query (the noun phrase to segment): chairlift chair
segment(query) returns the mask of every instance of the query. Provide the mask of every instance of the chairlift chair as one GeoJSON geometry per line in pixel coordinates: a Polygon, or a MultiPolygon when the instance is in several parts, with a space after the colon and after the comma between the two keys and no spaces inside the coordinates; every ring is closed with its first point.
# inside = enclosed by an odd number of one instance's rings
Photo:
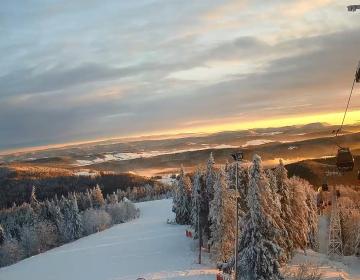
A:
{"type": "Polygon", "coordinates": [[[322,191],[329,191],[328,182],[327,181],[327,177],[324,177],[323,180],[321,188],[322,191]]]}
{"type": "Polygon", "coordinates": [[[338,150],[336,158],[336,165],[339,171],[342,172],[349,172],[353,170],[354,166],[354,159],[352,154],[349,148],[340,147],[338,150]]]}
{"type": "Polygon", "coordinates": [[[360,61],[358,67],[359,68],[357,68],[355,76],[355,81],[358,83],[360,83],[360,61]]]}

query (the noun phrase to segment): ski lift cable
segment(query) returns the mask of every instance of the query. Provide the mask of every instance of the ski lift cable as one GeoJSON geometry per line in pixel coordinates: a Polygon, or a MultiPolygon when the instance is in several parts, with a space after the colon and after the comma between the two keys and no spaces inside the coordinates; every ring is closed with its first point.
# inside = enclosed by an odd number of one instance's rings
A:
{"type": "Polygon", "coordinates": [[[354,88],[356,80],[356,76],[353,81],[352,87],[350,93],[347,103],[345,111],[343,117],[342,122],[339,129],[337,131],[335,137],[337,137],[339,132],[342,130],[346,116],[346,114],[347,114],[350,103],[354,88]]]}

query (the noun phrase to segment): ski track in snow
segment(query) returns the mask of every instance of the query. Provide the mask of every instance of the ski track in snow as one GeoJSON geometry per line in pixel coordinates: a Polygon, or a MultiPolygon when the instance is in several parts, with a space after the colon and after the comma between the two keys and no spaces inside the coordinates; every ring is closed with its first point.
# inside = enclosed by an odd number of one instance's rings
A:
{"type": "Polygon", "coordinates": [[[217,272],[205,257],[205,265],[196,264],[197,254],[192,248],[194,242],[185,236],[185,226],[165,224],[171,212],[172,200],[159,200],[137,204],[141,211],[140,218],[127,223],[114,226],[108,230],[85,237],[73,242],[29,258],[10,266],[0,269],[0,280],[63,280],[67,279],[86,280],[135,280],[139,277],[143,277],[147,280],[167,279],[176,280],[184,279],[213,280],[217,272]]]}

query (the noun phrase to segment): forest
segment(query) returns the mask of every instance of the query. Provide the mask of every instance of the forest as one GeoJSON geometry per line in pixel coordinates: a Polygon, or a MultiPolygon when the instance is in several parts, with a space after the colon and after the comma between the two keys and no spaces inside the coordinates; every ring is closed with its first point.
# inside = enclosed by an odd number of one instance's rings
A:
{"type": "MultiPolygon", "coordinates": [[[[308,250],[319,251],[319,215],[329,215],[331,210],[331,194],[325,190],[319,190],[303,179],[294,176],[289,178],[288,173],[282,162],[274,168],[270,169],[263,168],[260,156],[255,155],[250,165],[239,164],[238,169],[235,162],[217,166],[211,153],[206,166],[199,166],[194,174],[186,174],[182,167],[179,180],[175,190],[173,205],[173,211],[176,215],[175,223],[189,225],[194,231],[194,238],[199,240],[201,246],[208,249],[212,258],[225,273],[230,273],[236,269],[241,279],[281,279],[282,275],[281,268],[292,259],[296,250],[308,250]],[[237,257],[237,266],[235,267],[234,248],[236,232],[236,202],[239,206],[239,233],[237,257]],[[234,188],[238,179],[238,191],[234,188]]],[[[359,194],[353,186],[338,186],[337,199],[340,213],[344,255],[360,255],[360,235],[359,194]]]]}
{"type": "MultiPolygon", "coordinates": [[[[48,199],[52,199],[56,196],[61,197],[62,195],[66,196],[69,192],[85,192],[97,185],[101,186],[102,191],[105,196],[119,190],[127,191],[128,189],[132,190],[134,188],[149,185],[155,188],[158,192],[163,194],[167,192],[166,186],[155,180],[127,173],[117,174],[101,172],[96,176],[76,176],[68,171],[46,168],[12,168],[4,166],[0,166],[0,209],[10,207],[14,204],[19,205],[29,200],[33,186],[36,186],[36,191],[37,199],[41,201],[48,199]]],[[[143,192],[139,189],[139,193],[143,192]]]]}

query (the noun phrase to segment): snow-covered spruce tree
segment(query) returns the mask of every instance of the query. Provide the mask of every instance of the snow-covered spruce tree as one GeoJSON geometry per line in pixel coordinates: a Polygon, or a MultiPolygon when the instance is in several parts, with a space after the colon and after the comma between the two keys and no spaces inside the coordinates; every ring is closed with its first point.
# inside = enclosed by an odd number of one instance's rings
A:
{"type": "Polygon", "coordinates": [[[279,262],[280,248],[276,243],[275,237],[276,231],[272,221],[266,213],[263,207],[264,185],[269,184],[261,165],[261,159],[258,155],[254,155],[253,163],[250,169],[249,187],[247,196],[248,212],[243,220],[243,226],[239,244],[238,261],[238,280],[271,280],[284,279],[281,275],[279,262]]]}
{"type": "Polygon", "coordinates": [[[5,232],[1,224],[0,225],[0,246],[4,243],[5,239],[5,232]]]}
{"type": "Polygon", "coordinates": [[[274,173],[276,181],[276,190],[279,196],[280,204],[280,216],[283,221],[283,224],[285,228],[284,234],[286,239],[286,245],[283,249],[286,256],[290,256],[294,248],[292,236],[293,236],[292,232],[293,232],[292,222],[294,214],[293,215],[291,204],[291,194],[290,194],[287,171],[284,165],[282,160],[280,160],[279,165],[275,168],[274,173]]]}
{"type": "Polygon", "coordinates": [[[33,209],[32,208],[29,203],[23,203],[21,206],[17,207],[13,207],[10,212],[11,212],[12,218],[12,222],[9,229],[10,231],[10,236],[15,239],[20,240],[21,228],[25,226],[29,226],[30,227],[34,226],[37,220],[37,216],[33,209]]]}
{"type": "Polygon", "coordinates": [[[214,197],[210,204],[209,216],[211,220],[211,224],[210,228],[211,232],[211,238],[210,242],[211,246],[211,253],[214,260],[221,262],[227,261],[233,256],[233,252],[235,237],[235,226],[236,204],[235,190],[229,190],[227,183],[225,171],[221,169],[216,173],[214,187],[214,197]]]}
{"type": "Polygon", "coordinates": [[[215,172],[214,168],[215,162],[212,152],[211,152],[208,160],[207,163],[205,175],[206,188],[210,202],[213,198],[214,192],[215,172]]]}
{"type": "Polygon", "coordinates": [[[191,200],[191,211],[190,213],[191,225],[195,232],[194,238],[198,238],[198,221],[200,202],[201,181],[201,176],[202,176],[200,168],[196,168],[198,169],[195,171],[192,189],[191,200]]]}
{"type": "Polygon", "coordinates": [[[37,237],[35,226],[32,226],[26,225],[21,228],[20,235],[20,244],[22,247],[25,257],[29,257],[38,253],[38,252],[40,245],[39,241],[37,237]]]}
{"type": "Polygon", "coordinates": [[[175,221],[176,219],[176,223],[181,224],[190,224],[190,218],[191,196],[191,182],[188,176],[186,176],[183,167],[181,167],[178,184],[177,182],[175,195],[173,201],[173,210],[176,216],[175,221]]]}
{"type": "Polygon", "coordinates": [[[30,205],[35,212],[38,213],[39,213],[40,209],[40,204],[36,197],[36,188],[34,185],[32,188],[30,199],[30,205]]]}
{"type": "Polygon", "coordinates": [[[338,202],[341,218],[343,245],[344,255],[355,255],[358,244],[360,240],[360,211],[355,208],[353,201],[346,197],[339,197],[338,202]]]}
{"type": "Polygon", "coordinates": [[[101,190],[99,186],[97,184],[95,188],[91,190],[91,194],[92,206],[95,208],[101,208],[105,203],[103,195],[101,190]]]}
{"type": "Polygon", "coordinates": [[[308,211],[306,203],[306,194],[303,186],[297,177],[293,177],[288,180],[288,185],[290,192],[290,203],[292,216],[288,222],[289,230],[288,228],[288,233],[294,245],[294,248],[300,248],[303,250],[307,249],[309,228],[307,217],[307,213],[308,211]]]}
{"type": "Polygon", "coordinates": [[[82,235],[83,229],[82,225],[81,216],[78,210],[76,198],[72,195],[68,195],[70,196],[68,198],[64,198],[64,197],[61,199],[63,207],[62,212],[63,212],[64,222],[64,227],[62,231],[64,234],[65,241],[67,242],[80,238],[82,235]]]}
{"type": "Polygon", "coordinates": [[[118,196],[114,191],[113,193],[107,196],[107,203],[110,204],[116,204],[120,201],[118,201],[118,196]]]}
{"type": "MultiPolygon", "coordinates": [[[[213,198],[214,197],[214,193],[215,173],[216,173],[215,168],[215,161],[212,152],[211,152],[208,160],[207,163],[205,174],[205,181],[206,191],[207,195],[202,198],[207,199],[207,203],[208,203],[207,209],[210,209],[210,202],[213,198]]],[[[211,227],[211,221],[209,217],[209,213],[207,210],[207,213],[203,212],[205,217],[206,214],[206,223],[204,219],[204,225],[202,226],[204,234],[204,239],[210,240],[211,236],[210,225],[211,227]]],[[[204,210],[206,209],[205,207],[204,210]]]]}
{"type": "Polygon", "coordinates": [[[60,239],[65,239],[64,234],[65,227],[64,226],[64,217],[62,213],[61,212],[60,208],[53,199],[50,201],[46,200],[45,203],[47,210],[47,214],[46,219],[52,223],[53,224],[54,224],[57,230],[57,235],[61,236],[60,237],[60,239]]]}
{"type": "Polygon", "coordinates": [[[308,229],[308,235],[307,233],[308,242],[307,246],[315,250],[317,250],[319,245],[318,234],[318,226],[319,222],[318,219],[317,206],[316,193],[308,182],[302,179],[298,179],[302,184],[304,188],[306,198],[305,203],[307,207],[307,216],[306,214],[308,229]]]}
{"type": "MultiPolygon", "coordinates": [[[[84,211],[90,208],[92,208],[92,204],[91,197],[88,193],[76,193],[75,195],[77,200],[78,207],[80,212],[84,211]]],[[[86,191],[88,192],[88,190],[86,191]]]]}
{"type": "MultiPolygon", "coordinates": [[[[248,211],[247,206],[247,200],[246,200],[248,188],[249,181],[249,177],[248,168],[238,163],[238,171],[237,175],[238,185],[239,203],[240,207],[240,217],[241,217],[248,211]]],[[[228,183],[227,183],[230,189],[236,189],[236,162],[235,162],[231,164],[228,164],[225,170],[227,178],[228,183]]]]}
{"type": "Polygon", "coordinates": [[[268,184],[264,184],[263,201],[263,206],[266,212],[271,219],[273,224],[276,228],[277,233],[276,236],[276,242],[282,249],[281,254],[280,261],[284,263],[289,259],[291,255],[291,251],[288,250],[293,244],[290,242],[285,223],[282,217],[281,208],[280,197],[277,191],[277,186],[276,177],[273,172],[269,168],[265,172],[268,179],[268,184]]]}

